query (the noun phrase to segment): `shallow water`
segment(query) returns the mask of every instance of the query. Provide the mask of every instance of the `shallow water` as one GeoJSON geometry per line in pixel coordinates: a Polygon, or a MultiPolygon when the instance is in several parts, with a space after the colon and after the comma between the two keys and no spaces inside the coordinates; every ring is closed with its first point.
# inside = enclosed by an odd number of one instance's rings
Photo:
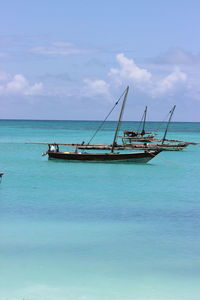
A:
{"type": "MultiPolygon", "coordinates": [[[[200,280],[200,192],[199,188],[200,176],[200,146],[190,146],[181,152],[163,152],[146,165],[101,163],[77,163],[61,161],[48,161],[46,157],[41,157],[41,153],[46,150],[46,146],[24,144],[29,141],[58,142],[77,142],[88,141],[100,123],[81,121],[0,121],[0,171],[5,173],[0,188],[0,300],[157,300],[199,300],[200,290],[199,284],[200,280]]],[[[167,137],[200,142],[200,123],[172,123],[167,137]]],[[[114,122],[108,122],[93,142],[111,142],[113,137],[114,122]]],[[[157,123],[148,123],[149,130],[158,130],[161,136],[166,124],[157,123]]],[[[123,122],[122,127],[128,129],[134,125],[136,129],[139,123],[123,122]]]]}

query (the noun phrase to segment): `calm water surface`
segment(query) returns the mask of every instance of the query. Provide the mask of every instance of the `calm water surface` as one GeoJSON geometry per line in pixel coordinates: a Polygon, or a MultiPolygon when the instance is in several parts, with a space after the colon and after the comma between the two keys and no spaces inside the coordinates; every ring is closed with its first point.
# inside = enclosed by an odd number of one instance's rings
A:
{"type": "MultiPolygon", "coordinates": [[[[99,122],[74,121],[2,121],[0,123],[0,171],[5,173],[0,189],[0,300],[178,300],[199,300],[200,286],[200,146],[190,146],[182,152],[163,152],[146,165],[99,163],[85,163],[48,161],[47,157],[41,157],[41,153],[46,150],[46,146],[24,144],[29,141],[87,142],[99,125],[99,122]]],[[[200,142],[200,123],[172,123],[168,137],[200,142]]],[[[112,142],[115,122],[108,122],[93,142],[112,142]]],[[[164,123],[148,123],[148,129],[158,131],[162,135],[165,127],[164,123]]],[[[139,123],[123,122],[122,127],[126,129],[138,128],[139,123]]]]}

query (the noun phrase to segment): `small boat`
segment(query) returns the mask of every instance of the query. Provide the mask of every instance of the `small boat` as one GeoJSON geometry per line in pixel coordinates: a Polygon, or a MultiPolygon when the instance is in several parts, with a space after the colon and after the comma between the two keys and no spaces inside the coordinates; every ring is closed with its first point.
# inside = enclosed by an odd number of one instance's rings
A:
{"type": "Polygon", "coordinates": [[[123,145],[125,149],[143,149],[154,150],[171,151],[180,151],[184,149],[187,145],[183,144],[174,144],[176,145],[168,144],[151,144],[147,143],[141,144],[131,143],[129,144],[125,144],[123,145]]]}
{"type": "MultiPolygon", "coordinates": [[[[187,145],[179,144],[157,144],[139,143],[128,143],[124,144],[116,144],[115,146],[115,150],[154,150],[175,151],[179,151],[184,149],[187,145]]],[[[77,149],[84,150],[111,150],[112,148],[112,144],[91,144],[87,145],[81,144],[64,144],[67,146],[77,147],[77,149]]]]}
{"type": "MultiPolygon", "coordinates": [[[[171,109],[169,113],[169,117],[165,131],[163,138],[160,140],[161,144],[159,145],[164,146],[166,146],[165,141],[177,143],[175,144],[168,144],[166,145],[170,145],[174,147],[180,147],[184,148],[188,146],[188,145],[192,143],[188,142],[187,142],[175,140],[170,140],[166,139],[167,134],[170,123],[176,107],[176,105],[174,105],[172,109],[171,109]]],[[[153,140],[156,141],[156,139],[153,140]]]]}
{"type": "Polygon", "coordinates": [[[125,130],[124,132],[124,136],[120,137],[122,138],[122,142],[125,143],[128,141],[129,143],[134,142],[150,142],[150,139],[154,138],[156,135],[156,133],[148,132],[145,131],[146,120],[147,112],[147,107],[146,105],[140,124],[143,123],[141,132],[132,130],[125,130]]]}
{"type": "MultiPolygon", "coordinates": [[[[163,139],[156,138],[152,137],[140,137],[134,138],[127,136],[122,136],[123,144],[131,143],[135,142],[148,143],[156,142],[158,143],[163,141],[163,139]]],[[[194,142],[186,141],[170,139],[165,139],[165,142],[174,143],[179,143],[180,146],[186,145],[184,146],[193,145],[197,145],[200,143],[194,142]]]]}
{"type": "Polygon", "coordinates": [[[47,151],[49,158],[50,159],[58,159],[76,161],[105,162],[123,162],[142,163],[146,163],[153,158],[158,154],[162,151],[161,150],[157,151],[147,151],[143,152],[125,153],[114,152],[100,153],[90,153],[82,152],[84,153],[74,152],[63,152],[57,151],[59,152],[47,151]]]}
{"type": "Polygon", "coordinates": [[[198,143],[193,142],[189,142],[178,140],[176,140],[166,139],[166,137],[171,119],[175,110],[176,106],[174,105],[172,109],[171,109],[169,113],[169,117],[163,139],[156,138],[150,135],[148,136],[138,136],[132,137],[131,134],[132,131],[124,131],[124,136],[122,137],[123,145],[125,148],[129,148],[132,144],[132,148],[134,148],[141,149],[146,148],[150,150],[154,150],[158,149],[166,151],[178,151],[182,150],[189,145],[197,145],[198,143]],[[141,142],[141,144],[137,144],[135,143],[136,141],[141,142]],[[151,143],[153,144],[148,144],[151,143]]]}
{"type": "MultiPolygon", "coordinates": [[[[183,150],[186,146],[187,145],[177,144],[174,145],[170,144],[146,144],[148,143],[140,144],[132,143],[126,144],[115,144],[115,150],[121,150],[119,151],[130,150],[141,150],[148,151],[146,150],[155,151],[161,150],[164,151],[178,151],[183,150]]],[[[85,150],[83,151],[90,150],[111,150],[112,148],[112,144],[85,144],[75,143],[77,144],[71,143],[30,143],[33,144],[44,144],[49,146],[49,152],[61,152],[59,149],[60,146],[74,147],[77,151],[78,153],[78,150],[85,150]]],[[[47,155],[47,152],[44,152],[43,155],[47,155]]],[[[73,153],[75,152],[70,152],[73,153]]]]}
{"type": "MultiPolygon", "coordinates": [[[[47,154],[50,159],[59,159],[71,161],[82,161],[105,162],[123,162],[142,163],[146,163],[160,153],[162,150],[159,149],[155,151],[153,151],[146,149],[142,152],[129,152],[127,153],[115,152],[117,146],[116,142],[121,121],[129,89],[129,87],[127,87],[120,98],[121,98],[124,96],[120,113],[119,117],[115,131],[113,142],[110,148],[110,152],[103,153],[99,152],[79,152],[77,144],[74,144],[75,152],[70,152],[60,151],[59,146],[64,144],[54,143],[46,143],[49,147],[47,152],[43,153],[43,155],[47,154]]],[[[99,150],[103,150],[100,147],[99,150]]],[[[87,145],[89,146],[89,142],[87,145]]]]}

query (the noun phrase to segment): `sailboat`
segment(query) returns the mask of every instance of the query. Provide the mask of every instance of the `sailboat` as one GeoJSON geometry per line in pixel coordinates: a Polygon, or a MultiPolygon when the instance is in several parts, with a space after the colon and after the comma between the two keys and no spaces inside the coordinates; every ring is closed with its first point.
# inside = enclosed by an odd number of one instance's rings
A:
{"type": "Polygon", "coordinates": [[[124,132],[124,136],[122,137],[122,141],[123,143],[127,143],[127,140],[130,143],[134,141],[135,142],[149,142],[151,138],[154,138],[156,134],[151,132],[146,132],[145,129],[146,121],[147,111],[147,107],[146,105],[141,121],[143,123],[141,132],[137,132],[133,130],[125,130],[124,132]]]}
{"type": "MultiPolygon", "coordinates": [[[[127,141],[122,144],[116,144],[115,142],[115,150],[152,150],[157,151],[155,150],[172,151],[178,151],[182,150],[187,146],[188,146],[189,142],[187,142],[175,141],[178,143],[167,143],[164,141],[172,141],[167,139],[166,138],[169,126],[176,106],[173,106],[169,113],[169,117],[165,131],[162,139],[154,139],[150,141],[152,141],[161,142],[159,143],[139,143],[131,142],[127,143],[127,141]]],[[[112,144],[90,144],[91,139],[86,145],[85,143],[79,144],[59,144],[60,145],[75,147],[78,149],[85,150],[111,150],[113,146],[112,144]]],[[[54,147],[56,147],[57,144],[54,144],[54,147]]]]}
{"type": "MultiPolygon", "coordinates": [[[[171,110],[170,109],[169,115],[169,119],[162,139],[157,138],[148,136],[146,137],[140,137],[134,136],[136,137],[131,137],[131,134],[123,137],[122,136],[123,146],[126,149],[144,149],[146,148],[150,150],[159,150],[159,149],[167,151],[178,151],[182,150],[186,147],[191,144],[195,145],[198,143],[191,142],[187,142],[178,140],[174,140],[166,139],[166,137],[168,130],[176,105],[175,104],[171,110]],[[135,143],[136,141],[140,142],[144,142],[142,143],[139,144],[135,143]],[[148,144],[152,142],[155,142],[151,144],[148,144]]],[[[143,131],[144,129],[144,124],[143,126],[143,131]]],[[[144,121],[146,118],[145,116],[144,121]]]]}
{"type": "MultiPolygon", "coordinates": [[[[99,152],[80,152],[76,144],[74,144],[75,150],[74,152],[64,152],[60,151],[59,146],[64,144],[54,143],[46,143],[49,147],[47,152],[43,153],[48,155],[49,159],[59,159],[71,161],[79,161],[112,162],[125,162],[142,163],[146,163],[152,159],[163,150],[151,151],[146,150],[142,152],[132,152],[126,153],[116,152],[115,146],[117,146],[116,142],[124,109],[129,89],[129,87],[127,87],[122,95],[124,95],[122,105],[113,140],[111,147],[110,152],[103,153],[99,152]]],[[[39,144],[44,144],[43,142],[39,144]]]]}

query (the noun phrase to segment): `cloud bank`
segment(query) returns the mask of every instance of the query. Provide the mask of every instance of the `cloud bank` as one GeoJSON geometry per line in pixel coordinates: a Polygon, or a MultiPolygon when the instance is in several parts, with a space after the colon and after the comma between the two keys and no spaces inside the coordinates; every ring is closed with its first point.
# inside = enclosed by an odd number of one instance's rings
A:
{"type": "Polygon", "coordinates": [[[156,83],[154,83],[154,87],[152,88],[151,92],[154,97],[158,97],[169,93],[170,92],[175,92],[182,87],[183,87],[184,83],[186,83],[187,79],[187,74],[183,72],[177,67],[175,67],[173,71],[173,72],[166,76],[156,83]]]}
{"type": "MultiPolygon", "coordinates": [[[[38,82],[31,84],[25,76],[21,74],[17,74],[12,76],[4,72],[0,72],[0,95],[13,95],[15,94],[27,96],[35,95],[54,96],[59,96],[63,97],[68,95],[78,97],[81,95],[88,98],[100,97],[104,97],[104,99],[110,100],[117,90],[125,88],[128,85],[132,86],[137,93],[154,99],[177,96],[178,92],[196,99],[200,98],[198,79],[194,78],[192,73],[182,69],[180,66],[172,65],[169,71],[159,69],[158,71],[150,65],[140,66],[132,59],[128,58],[122,53],[116,55],[116,66],[109,69],[106,71],[104,78],[83,78],[82,81],[72,82],[59,82],[59,77],[54,83],[46,81],[45,87],[42,82],[38,82]]],[[[68,43],[57,43],[55,47],[71,47],[72,45],[68,43]]],[[[50,53],[57,53],[53,51],[50,53]]]]}
{"type": "Polygon", "coordinates": [[[43,88],[43,84],[41,82],[37,83],[34,83],[32,86],[29,82],[22,74],[17,74],[12,77],[10,75],[3,72],[0,72],[0,95],[5,95],[3,96],[12,95],[22,95],[27,96],[40,95],[43,88]]]}
{"type": "Polygon", "coordinates": [[[115,68],[111,68],[108,72],[106,80],[94,80],[88,79],[86,83],[89,83],[88,88],[94,89],[96,82],[100,82],[107,87],[104,91],[105,96],[112,93],[107,88],[112,88],[117,85],[124,86],[131,85],[139,92],[153,98],[163,97],[169,95],[175,95],[181,89],[185,90],[187,85],[188,76],[185,72],[181,71],[180,67],[174,66],[172,72],[166,75],[154,73],[151,71],[142,67],[138,66],[133,59],[129,59],[122,53],[116,55],[116,59],[118,66],[115,68]]]}
{"type": "MultiPolygon", "coordinates": [[[[9,101],[16,99],[25,105],[26,98],[31,100],[26,103],[32,103],[32,107],[43,106],[50,103],[52,107],[64,106],[66,110],[71,110],[75,107],[79,107],[80,118],[83,118],[81,114],[84,110],[84,116],[91,115],[96,116],[97,112],[93,112],[94,107],[98,104],[101,109],[107,108],[111,102],[115,101],[128,84],[130,88],[129,96],[131,97],[134,90],[134,109],[139,110],[141,106],[146,105],[155,106],[159,105],[163,107],[162,109],[175,104],[182,108],[181,118],[190,113],[189,119],[193,120],[193,115],[197,119],[197,111],[200,104],[200,75],[199,64],[194,62],[198,58],[185,53],[179,49],[168,55],[163,56],[162,63],[154,62],[137,63],[133,58],[128,57],[123,53],[118,53],[111,65],[105,64],[101,69],[101,76],[91,75],[97,72],[96,65],[86,69],[82,68],[81,73],[75,73],[70,77],[65,73],[61,73],[56,69],[50,73],[42,74],[39,80],[31,80],[21,72],[12,75],[6,72],[0,71],[0,100],[4,103],[3,107],[9,111],[9,101]]],[[[59,49],[61,55],[67,55],[68,52],[61,54],[63,49],[73,48],[72,44],[59,42],[54,45],[56,50],[47,55],[53,55],[59,49]]],[[[62,111],[58,109],[58,116],[62,115],[62,111]]],[[[35,114],[38,115],[38,109],[35,108],[35,114]]],[[[48,114],[54,114],[49,108],[48,114]]],[[[76,116],[77,119],[77,110],[75,110],[76,116]]]]}

